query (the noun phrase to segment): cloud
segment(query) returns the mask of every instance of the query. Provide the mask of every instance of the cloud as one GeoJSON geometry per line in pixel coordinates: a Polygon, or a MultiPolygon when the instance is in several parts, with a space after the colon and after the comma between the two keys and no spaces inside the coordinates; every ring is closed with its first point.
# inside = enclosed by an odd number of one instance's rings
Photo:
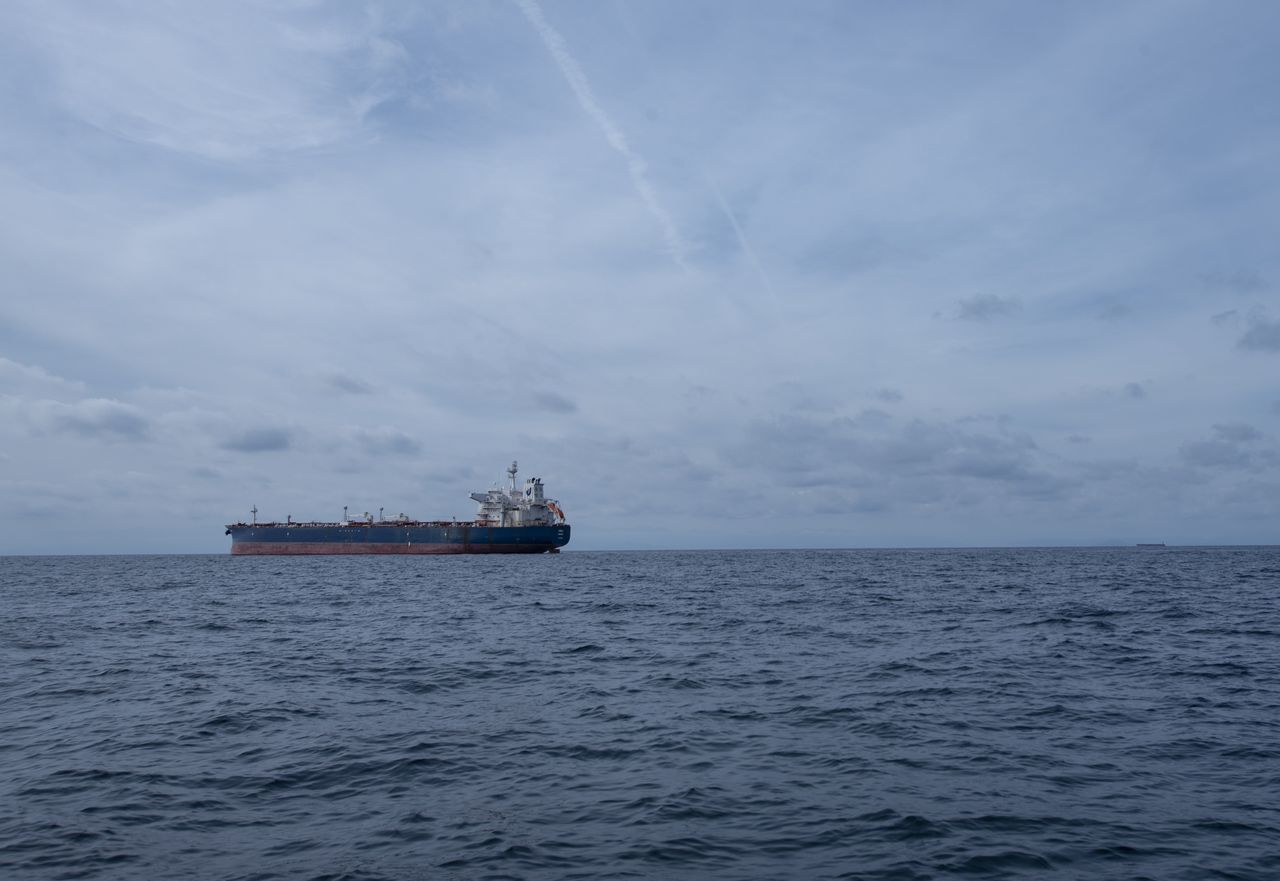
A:
{"type": "Polygon", "coordinates": [[[1016,298],[1006,298],[991,294],[981,294],[958,301],[958,319],[973,321],[984,321],[1000,317],[1010,316],[1020,311],[1022,303],[1016,298]]]}
{"type": "Polygon", "coordinates": [[[874,491],[878,500],[898,499],[898,507],[914,499],[963,495],[962,487],[970,481],[1001,486],[1023,495],[1052,495],[1061,492],[1069,482],[1045,470],[1038,447],[1028,436],[1008,431],[980,432],[949,423],[916,419],[895,428],[885,413],[883,418],[866,418],[867,414],[855,419],[839,417],[826,420],[789,416],[753,423],[740,441],[726,447],[726,459],[736,465],[750,468],[755,475],[767,475],[782,486],[807,487],[851,485],[874,491]]]}
{"type": "Polygon", "coordinates": [[[542,410],[553,413],[566,414],[575,412],[578,408],[574,402],[559,394],[552,392],[541,392],[534,394],[532,399],[535,406],[542,410]]]}
{"type": "Polygon", "coordinates": [[[372,429],[357,429],[354,434],[354,443],[362,451],[378,454],[401,455],[416,455],[422,451],[422,442],[406,433],[392,427],[381,427],[372,429]]]}
{"type": "Polygon", "coordinates": [[[34,404],[37,420],[50,430],[88,438],[112,440],[139,441],[147,439],[150,432],[150,421],[137,407],[111,399],[86,399],[71,404],[54,401],[39,401],[34,404]]]}
{"type": "Polygon", "coordinates": [[[1214,271],[1202,274],[1201,278],[1207,287],[1218,289],[1224,289],[1234,293],[1243,294],[1253,294],[1261,292],[1268,288],[1268,284],[1261,274],[1255,271],[1238,271],[1232,272],[1214,271]]]}
{"type": "Polygon", "coordinates": [[[1252,455],[1234,443],[1227,440],[1214,439],[1189,442],[1182,445],[1179,452],[1183,459],[1193,465],[1209,468],[1246,468],[1252,464],[1252,455]]]}
{"type": "Polygon", "coordinates": [[[0,479],[0,496],[6,500],[6,509],[14,511],[20,518],[46,519],[66,516],[78,510],[83,511],[83,488],[78,492],[61,485],[25,480],[14,480],[0,479]]]}
{"type": "Polygon", "coordinates": [[[0,356],[0,393],[31,397],[49,396],[56,397],[82,397],[87,389],[84,383],[72,381],[60,377],[37,365],[26,365],[0,356]]]}
{"type": "Polygon", "coordinates": [[[368,383],[358,378],[345,374],[330,374],[324,378],[325,383],[328,388],[341,393],[356,395],[368,395],[374,392],[373,387],[368,383]]]}
{"type": "Polygon", "coordinates": [[[1147,398],[1147,392],[1141,383],[1133,382],[1125,383],[1123,390],[1125,395],[1130,398],[1139,400],[1147,398]]]}
{"type": "Polygon", "coordinates": [[[887,428],[893,419],[891,414],[878,408],[868,408],[861,411],[855,416],[847,420],[849,425],[854,428],[861,429],[883,430],[887,428]]]}
{"type": "MultiPolygon", "coordinates": [[[[151,0],[0,3],[3,146],[0,150],[0,446],[5,474],[65,489],[79,500],[77,550],[225,551],[195,512],[331,512],[342,505],[467,515],[467,492],[487,486],[513,457],[544,479],[581,525],[575,547],[1077,542],[1144,529],[1172,540],[1272,540],[1279,504],[1263,498],[1280,423],[1267,406],[1280,392],[1264,361],[1274,360],[1276,162],[1280,120],[1256,112],[1258,88],[1280,76],[1271,9],[1242,3],[1227,18],[1209,4],[759,4],[737,16],[714,4],[623,4],[633,30],[620,26],[616,4],[397,4],[232,0],[197,7],[151,0]],[[738,297],[763,285],[756,262],[786,302],[739,309],[738,297]],[[112,534],[115,524],[164,509],[166,529],[112,534]],[[128,503],[112,476],[140,472],[128,503]],[[630,474],[626,497],[597,491],[630,474]]],[[[46,547],[49,533],[0,510],[0,553],[46,547]]]]}
{"type": "Polygon", "coordinates": [[[1233,423],[1229,424],[1216,424],[1212,426],[1215,433],[1223,440],[1235,443],[1247,443],[1262,440],[1264,436],[1259,430],[1250,425],[1242,423],[1233,423]]]}
{"type": "Polygon", "coordinates": [[[377,30],[377,18],[337,7],[298,10],[295,3],[273,8],[238,1],[186,8],[104,1],[99,3],[48,8],[19,20],[53,63],[55,96],[67,111],[95,127],[123,139],[220,160],[238,160],[266,152],[316,148],[353,138],[371,109],[386,100],[398,84],[405,59],[400,47],[377,30]]]}
{"type": "Polygon", "coordinates": [[[282,451],[291,448],[293,441],[293,434],[289,429],[278,427],[261,427],[247,429],[224,440],[218,445],[222,448],[231,451],[252,453],[282,451]]]}
{"type": "Polygon", "coordinates": [[[539,35],[570,87],[584,112],[598,125],[610,146],[624,158],[634,188],[660,228],[668,252],[678,265],[685,269],[688,249],[670,215],[661,204],[653,187],[648,179],[646,162],[629,144],[624,134],[604,110],[597,99],[583,70],[571,54],[562,35],[548,23],[537,0],[516,0],[521,10],[539,35]]]}
{"type": "Polygon", "coordinates": [[[1263,314],[1255,314],[1250,316],[1248,329],[1238,342],[1238,348],[1259,351],[1280,352],[1280,320],[1268,320],[1263,314]]]}
{"type": "Polygon", "coordinates": [[[717,203],[729,222],[739,246],[759,280],[762,288],[772,300],[776,300],[776,293],[754,249],[750,244],[736,214],[717,186],[708,179],[708,183],[717,203]]]}
{"type": "Polygon", "coordinates": [[[1265,439],[1262,432],[1250,425],[1242,423],[1213,424],[1213,438],[1184,443],[1179,449],[1179,456],[1189,464],[1202,468],[1235,470],[1246,469],[1257,471],[1267,469],[1280,464],[1280,454],[1270,447],[1260,446],[1265,439]]]}

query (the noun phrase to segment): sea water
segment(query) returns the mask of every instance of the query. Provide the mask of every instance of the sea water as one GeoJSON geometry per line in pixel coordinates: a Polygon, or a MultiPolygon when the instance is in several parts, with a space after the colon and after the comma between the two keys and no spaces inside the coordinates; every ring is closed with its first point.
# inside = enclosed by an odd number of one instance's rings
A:
{"type": "Polygon", "coordinates": [[[1280,879],[1280,548],[1072,549],[574,553],[528,557],[13,557],[0,559],[0,878],[438,879],[932,879],[937,878],[1280,879]]]}

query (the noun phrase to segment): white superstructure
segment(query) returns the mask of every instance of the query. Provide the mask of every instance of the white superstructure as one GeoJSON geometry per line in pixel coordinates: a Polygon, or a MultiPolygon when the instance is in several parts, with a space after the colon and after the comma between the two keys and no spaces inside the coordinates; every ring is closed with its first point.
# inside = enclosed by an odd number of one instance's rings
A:
{"type": "Polygon", "coordinates": [[[495,487],[484,493],[471,493],[470,497],[479,503],[476,522],[487,526],[532,526],[551,525],[565,521],[565,516],[556,501],[545,497],[542,481],[537,477],[525,479],[523,492],[516,486],[517,462],[513,461],[507,472],[510,485],[505,489],[495,487]]]}

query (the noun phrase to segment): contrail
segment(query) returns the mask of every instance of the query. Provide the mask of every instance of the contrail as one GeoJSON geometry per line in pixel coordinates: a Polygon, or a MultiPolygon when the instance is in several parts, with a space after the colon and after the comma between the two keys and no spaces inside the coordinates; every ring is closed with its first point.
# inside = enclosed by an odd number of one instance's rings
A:
{"type": "Polygon", "coordinates": [[[777,295],[769,279],[748,240],[734,212],[715,183],[708,177],[706,181],[723,212],[729,221],[736,236],[739,246],[754,270],[766,292],[776,303],[777,295]]]}
{"type": "Polygon", "coordinates": [[[582,70],[570,53],[562,36],[547,21],[537,0],[515,0],[520,8],[538,33],[570,86],[583,110],[597,123],[609,144],[625,159],[632,182],[639,196],[660,226],[668,252],[682,269],[688,269],[685,257],[688,250],[670,216],[661,205],[646,175],[647,164],[629,145],[623,133],[608,116],[598,102],[582,70]]]}

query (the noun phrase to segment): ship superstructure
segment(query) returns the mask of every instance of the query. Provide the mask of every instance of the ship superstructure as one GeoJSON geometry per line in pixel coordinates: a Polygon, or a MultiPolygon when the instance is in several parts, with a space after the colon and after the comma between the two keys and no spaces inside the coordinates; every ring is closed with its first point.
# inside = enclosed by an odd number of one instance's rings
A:
{"type": "Polygon", "coordinates": [[[541,526],[551,525],[566,520],[556,501],[545,497],[543,483],[539,477],[526,478],[523,490],[518,488],[516,478],[519,463],[513,461],[507,472],[509,483],[507,489],[493,488],[484,493],[472,493],[469,497],[479,504],[475,524],[500,527],[541,526]]]}
{"type": "Polygon", "coordinates": [[[380,513],[376,519],[366,512],[362,518],[348,519],[346,507],[341,522],[295,522],[291,516],[284,522],[258,523],[256,505],[251,523],[228,524],[225,532],[232,537],[231,553],[238,555],[273,554],[465,554],[558,552],[570,539],[571,529],[558,502],[545,496],[543,482],[537,477],[525,479],[523,489],[516,484],[517,462],[507,468],[508,486],[470,495],[479,505],[474,521],[441,520],[421,521],[402,514],[389,520],[380,513]]]}

